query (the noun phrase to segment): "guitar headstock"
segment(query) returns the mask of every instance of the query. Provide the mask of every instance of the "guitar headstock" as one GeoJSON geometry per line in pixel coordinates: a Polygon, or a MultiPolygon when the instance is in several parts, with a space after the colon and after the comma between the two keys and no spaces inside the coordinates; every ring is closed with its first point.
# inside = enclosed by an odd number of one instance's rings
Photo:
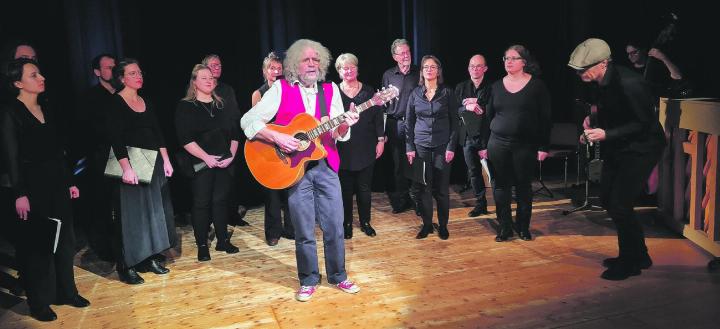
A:
{"type": "Polygon", "coordinates": [[[391,101],[399,96],[399,89],[391,84],[388,87],[384,87],[375,94],[373,98],[373,104],[379,106],[391,101]]]}

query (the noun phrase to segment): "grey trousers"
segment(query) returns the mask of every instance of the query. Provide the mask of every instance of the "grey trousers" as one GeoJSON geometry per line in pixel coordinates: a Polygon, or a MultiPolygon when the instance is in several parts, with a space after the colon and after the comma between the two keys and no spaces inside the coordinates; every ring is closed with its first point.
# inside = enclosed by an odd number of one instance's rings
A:
{"type": "Polygon", "coordinates": [[[325,160],[319,160],[317,165],[308,170],[303,178],[295,185],[288,189],[288,199],[289,209],[295,232],[296,258],[299,282],[303,286],[311,286],[319,284],[320,280],[315,232],[316,221],[320,226],[323,236],[327,281],[332,284],[336,284],[347,279],[347,274],[345,268],[345,255],[343,233],[343,206],[338,175],[327,164],[325,160]]]}

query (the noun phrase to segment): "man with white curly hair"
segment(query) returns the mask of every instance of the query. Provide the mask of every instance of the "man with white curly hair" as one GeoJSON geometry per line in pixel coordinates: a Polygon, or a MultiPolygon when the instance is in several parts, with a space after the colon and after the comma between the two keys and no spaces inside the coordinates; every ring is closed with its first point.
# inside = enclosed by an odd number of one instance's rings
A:
{"type": "Polygon", "coordinates": [[[287,51],[283,65],[285,78],[275,82],[256,105],[241,118],[241,127],[249,139],[258,139],[276,144],[284,153],[291,153],[299,149],[300,141],[293,136],[269,129],[265,124],[274,118],[274,124],[287,125],[297,114],[306,113],[322,121],[346,113],[345,121],[334,129],[319,137],[328,154],[325,159],[308,162],[305,174],[300,181],[288,189],[288,204],[295,231],[296,257],[300,287],[295,296],[298,301],[306,301],[311,298],[320,282],[315,232],[315,224],[319,223],[323,236],[327,281],[345,292],[358,293],[359,287],[347,278],[345,267],[345,254],[343,234],[343,211],[340,185],[338,175],[339,159],[334,140],[344,141],[350,139],[350,127],[358,121],[359,115],[354,110],[354,104],[350,104],[350,111],[345,113],[338,87],[335,83],[323,81],[330,63],[330,51],[321,44],[313,40],[301,39],[293,43],[287,51]],[[321,109],[326,103],[329,108],[321,109]],[[324,105],[320,97],[325,99],[324,105]]]}

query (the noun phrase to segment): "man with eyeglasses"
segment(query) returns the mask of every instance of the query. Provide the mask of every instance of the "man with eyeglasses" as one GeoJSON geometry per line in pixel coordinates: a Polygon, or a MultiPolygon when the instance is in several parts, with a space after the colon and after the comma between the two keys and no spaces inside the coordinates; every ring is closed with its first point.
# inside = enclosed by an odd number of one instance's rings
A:
{"type": "Polygon", "coordinates": [[[459,140],[462,145],[471,185],[475,194],[476,202],[475,208],[468,213],[468,217],[476,217],[483,214],[488,214],[487,207],[486,188],[482,173],[483,167],[479,154],[480,150],[486,149],[486,146],[482,145],[481,131],[489,129],[489,124],[482,115],[490,95],[490,82],[485,79],[485,73],[488,69],[484,55],[477,54],[471,57],[468,66],[469,78],[455,86],[455,95],[459,103],[458,113],[463,124],[459,133],[459,140]]]}
{"type": "Polygon", "coordinates": [[[416,206],[414,193],[410,191],[410,183],[405,174],[410,168],[405,156],[406,149],[405,118],[408,96],[418,84],[419,78],[419,71],[412,63],[412,56],[408,41],[404,39],[395,39],[391,46],[391,54],[397,65],[390,68],[383,73],[382,86],[386,87],[393,85],[399,89],[398,100],[387,105],[385,132],[394,164],[394,192],[389,193],[390,201],[392,208],[392,213],[398,214],[416,206]]]}
{"type": "Polygon", "coordinates": [[[580,137],[580,143],[603,142],[602,153],[603,164],[601,176],[601,198],[603,205],[616,226],[618,237],[619,257],[605,259],[602,265],[608,268],[600,275],[605,280],[623,280],[629,277],[641,274],[641,269],[648,269],[652,264],[644,238],[642,225],[635,216],[634,202],[642,191],[643,185],[655,164],[659,159],[665,144],[664,134],[654,111],[655,101],[648,85],[643,77],[629,69],[612,63],[610,48],[606,42],[600,39],[590,38],[577,46],[571,55],[568,65],[574,69],[583,82],[591,83],[596,92],[597,122],[592,123],[589,117],[585,118],[583,125],[584,133],[580,137]]]}

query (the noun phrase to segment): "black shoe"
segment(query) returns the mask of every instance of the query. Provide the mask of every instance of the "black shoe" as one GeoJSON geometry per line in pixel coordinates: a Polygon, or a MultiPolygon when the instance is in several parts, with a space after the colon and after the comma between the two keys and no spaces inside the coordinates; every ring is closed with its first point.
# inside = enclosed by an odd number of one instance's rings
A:
{"type": "Polygon", "coordinates": [[[130,267],[123,269],[118,269],[118,274],[120,281],[132,285],[140,284],[144,283],[144,279],[136,272],[134,268],[130,267]]]}
{"type": "Polygon", "coordinates": [[[78,308],[82,308],[86,307],[90,305],[90,302],[86,299],[78,294],[73,297],[72,298],[59,300],[54,303],[54,305],[69,305],[78,308]]]}
{"type": "Polygon", "coordinates": [[[151,257],[151,258],[140,264],[136,266],[136,271],[143,273],[150,272],[161,275],[166,274],[171,270],[164,267],[155,259],[151,257]]]}
{"type": "MultiPolygon", "coordinates": [[[[645,254],[641,259],[634,263],[641,269],[646,269],[650,268],[653,264],[652,260],[649,255],[645,254]]],[[[619,257],[615,257],[613,258],[608,258],[603,260],[602,265],[607,268],[609,268],[615,266],[621,261],[619,257]]]]}
{"type": "Polygon", "coordinates": [[[501,229],[500,231],[495,238],[496,243],[497,242],[501,242],[508,241],[513,235],[513,231],[510,229],[504,228],[506,229],[501,229]]]}
{"type": "Polygon", "coordinates": [[[243,226],[249,225],[248,223],[241,219],[244,218],[247,212],[247,208],[245,206],[241,205],[239,205],[237,209],[237,214],[240,222],[241,221],[247,224],[245,225],[243,225],[239,223],[238,225],[243,226]]]}
{"type": "Polygon", "coordinates": [[[418,233],[416,237],[416,239],[423,239],[427,237],[428,235],[434,231],[432,226],[424,225],[423,225],[418,233]]]}
{"type": "Polygon", "coordinates": [[[376,232],[373,227],[368,223],[370,222],[364,222],[362,223],[361,224],[361,231],[363,232],[368,236],[372,237],[376,236],[376,232]]]}
{"type": "Polygon", "coordinates": [[[206,245],[201,245],[203,246],[198,246],[198,253],[197,257],[200,262],[212,260],[211,259],[209,252],[209,247],[206,245]]]}
{"type": "Polygon", "coordinates": [[[617,264],[611,267],[606,270],[601,274],[601,278],[614,281],[624,280],[631,276],[641,275],[641,270],[636,264],[632,264],[621,261],[620,260],[617,264]]]}
{"type": "Polygon", "coordinates": [[[231,244],[229,240],[226,240],[223,242],[218,241],[218,242],[215,249],[217,251],[224,251],[228,254],[232,254],[237,253],[239,252],[239,248],[231,244]]]}
{"type": "Polygon", "coordinates": [[[237,220],[237,226],[249,226],[250,224],[246,221],[240,218],[240,219],[237,220]]]}
{"type": "Polygon", "coordinates": [[[353,235],[353,230],[352,225],[344,225],[344,239],[352,239],[353,235]]]}
{"type": "Polygon", "coordinates": [[[412,203],[408,201],[409,202],[406,202],[400,206],[398,207],[393,207],[392,213],[395,214],[401,213],[406,211],[412,208],[412,203]]]}
{"type": "Polygon", "coordinates": [[[438,234],[441,240],[447,240],[449,237],[449,232],[447,228],[447,226],[440,225],[438,229],[438,234]]]}
{"type": "Polygon", "coordinates": [[[294,233],[283,232],[281,236],[284,238],[291,240],[294,240],[295,238],[294,233]]]}
{"type": "Polygon", "coordinates": [[[45,307],[35,308],[31,308],[30,311],[30,315],[34,318],[39,321],[48,322],[53,321],[57,319],[57,316],[55,312],[48,306],[43,306],[45,307]]]}
{"type": "Polygon", "coordinates": [[[518,235],[519,235],[520,239],[521,239],[524,241],[531,241],[532,239],[532,237],[529,231],[530,230],[524,230],[520,231],[518,235]]]}
{"type": "Polygon", "coordinates": [[[475,206],[475,208],[468,213],[468,216],[471,217],[476,217],[482,215],[489,214],[488,209],[487,211],[487,206],[481,206],[477,205],[479,206],[475,206]]]}
{"type": "Polygon", "coordinates": [[[279,243],[279,239],[277,238],[270,238],[272,239],[268,239],[266,242],[268,246],[275,246],[279,243]]]}

